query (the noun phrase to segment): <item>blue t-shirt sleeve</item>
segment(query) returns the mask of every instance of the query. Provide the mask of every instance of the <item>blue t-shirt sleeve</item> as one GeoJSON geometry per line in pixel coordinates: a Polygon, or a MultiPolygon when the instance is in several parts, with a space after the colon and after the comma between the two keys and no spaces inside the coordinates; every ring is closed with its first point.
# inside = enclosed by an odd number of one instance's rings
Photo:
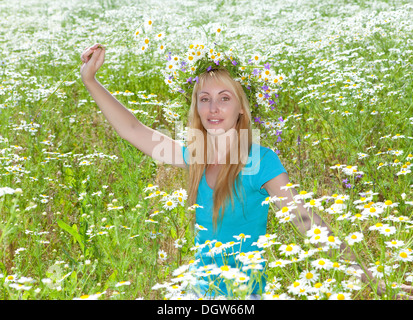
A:
{"type": "Polygon", "coordinates": [[[188,165],[188,159],[189,153],[186,146],[182,145],[181,147],[182,149],[182,153],[185,164],[188,165]]]}
{"type": "Polygon", "coordinates": [[[253,181],[254,186],[261,194],[268,195],[267,191],[265,189],[261,189],[262,185],[284,172],[287,173],[280,160],[278,156],[274,151],[270,149],[265,147],[261,147],[261,150],[259,166],[259,171],[253,179],[254,183],[253,181]]]}

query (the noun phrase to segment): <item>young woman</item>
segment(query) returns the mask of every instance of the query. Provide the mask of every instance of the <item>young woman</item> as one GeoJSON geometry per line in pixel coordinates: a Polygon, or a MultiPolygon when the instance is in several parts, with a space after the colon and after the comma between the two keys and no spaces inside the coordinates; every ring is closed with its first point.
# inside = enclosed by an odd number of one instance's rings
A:
{"type": "MultiPolygon", "coordinates": [[[[226,69],[211,69],[200,74],[193,89],[191,107],[189,111],[189,124],[188,147],[184,147],[180,143],[159,132],[144,125],[103,87],[95,78],[95,74],[104,62],[105,49],[96,43],[81,54],[82,65],[80,71],[83,83],[109,122],[119,135],[147,155],[155,159],[177,167],[189,169],[188,202],[199,206],[196,210],[196,223],[204,228],[196,235],[195,244],[201,246],[197,256],[205,265],[215,263],[221,266],[233,267],[236,263],[233,255],[225,256],[221,254],[220,245],[233,241],[236,235],[242,242],[242,252],[258,250],[253,244],[260,235],[266,234],[268,207],[260,205],[268,197],[283,197],[283,203],[293,202],[297,190],[281,188],[289,184],[288,176],[278,157],[272,150],[253,143],[252,139],[251,118],[248,100],[239,82],[233,80],[226,69]],[[210,247],[202,246],[207,240],[214,241],[217,254],[211,256],[210,247]],[[159,149],[160,144],[166,147],[159,149]]],[[[301,202],[296,202],[293,222],[299,232],[303,235],[314,226],[325,227],[331,235],[331,229],[318,215],[310,213],[301,202]]],[[[360,261],[352,267],[363,270],[362,279],[372,284],[374,280],[370,271],[360,261]]],[[[343,257],[352,261],[356,260],[354,254],[342,243],[343,257]]],[[[265,279],[259,279],[254,285],[254,293],[264,292],[265,279]]],[[[225,282],[217,282],[216,291],[220,294],[231,295],[226,289],[225,282]]],[[[200,281],[200,294],[205,294],[208,287],[205,282],[200,281]]],[[[380,294],[384,289],[384,285],[379,282],[378,289],[380,294]]],[[[403,286],[404,291],[413,292],[411,286],[403,286]]]]}

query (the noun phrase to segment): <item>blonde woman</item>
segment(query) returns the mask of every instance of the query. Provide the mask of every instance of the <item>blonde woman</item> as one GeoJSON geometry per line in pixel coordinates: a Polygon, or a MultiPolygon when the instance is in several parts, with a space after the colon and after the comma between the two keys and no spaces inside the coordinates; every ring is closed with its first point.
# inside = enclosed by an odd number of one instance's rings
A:
{"type": "MultiPolygon", "coordinates": [[[[204,265],[216,264],[224,269],[230,270],[238,263],[232,255],[223,255],[223,245],[232,241],[241,242],[242,252],[256,251],[257,247],[252,245],[262,235],[266,234],[267,218],[269,206],[261,204],[268,197],[285,197],[284,203],[292,202],[297,194],[295,189],[281,188],[289,184],[288,175],[277,155],[271,149],[263,147],[253,142],[249,104],[244,91],[239,82],[235,81],[225,69],[210,69],[199,75],[193,89],[189,118],[188,147],[155,130],[144,125],[118,101],[96,80],[95,75],[104,62],[105,49],[96,43],[84,51],[81,56],[83,64],[80,71],[83,83],[109,122],[119,135],[147,155],[155,159],[180,168],[189,170],[188,203],[200,205],[196,210],[196,224],[203,227],[196,235],[195,244],[201,248],[196,256],[204,265]],[[211,246],[205,246],[209,242],[211,246]]],[[[316,225],[327,229],[330,235],[332,230],[318,215],[309,213],[301,202],[295,204],[293,223],[303,236],[316,225]]],[[[214,291],[210,290],[210,278],[199,281],[198,295],[231,295],[224,281],[216,281],[214,291]]],[[[265,278],[251,280],[252,294],[264,293],[265,278]]],[[[372,284],[372,274],[361,262],[353,267],[363,270],[362,279],[372,284]]],[[[356,261],[354,256],[343,243],[341,248],[350,260],[356,261]]],[[[412,292],[411,287],[403,286],[404,291],[412,292]]],[[[379,294],[384,289],[381,283],[378,287],[379,294]]]]}

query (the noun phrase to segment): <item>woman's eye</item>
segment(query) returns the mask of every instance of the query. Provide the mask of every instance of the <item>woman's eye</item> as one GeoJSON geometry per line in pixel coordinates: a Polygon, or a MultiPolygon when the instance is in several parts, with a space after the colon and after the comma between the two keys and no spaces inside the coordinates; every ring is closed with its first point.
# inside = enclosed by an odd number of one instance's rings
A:
{"type": "Polygon", "coordinates": [[[207,102],[208,100],[208,98],[201,98],[200,101],[203,102],[207,102]]]}
{"type": "Polygon", "coordinates": [[[224,101],[228,101],[231,99],[228,97],[223,97],[222,100],[224,101]]]}

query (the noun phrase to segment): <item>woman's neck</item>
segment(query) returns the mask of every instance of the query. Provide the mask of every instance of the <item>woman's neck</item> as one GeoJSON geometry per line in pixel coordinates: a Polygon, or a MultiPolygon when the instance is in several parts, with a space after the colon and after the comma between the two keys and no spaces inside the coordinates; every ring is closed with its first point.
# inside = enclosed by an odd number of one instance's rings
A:
{"type": "MultiPolygon", "coordinates": [[[[235,129],[231,129],[226,132],[219,135],[215,135],[207,134],[207,165],[211,165],[216,166],[222,164],[226,164],[227,154],[231,152],[230,162],[232,163],[231,159],[235,159],[234,156],[238,157],[238,137],[237,133],[235,129]]],[[[236,158],[235,162],[239,162],[236,158]]]]}

